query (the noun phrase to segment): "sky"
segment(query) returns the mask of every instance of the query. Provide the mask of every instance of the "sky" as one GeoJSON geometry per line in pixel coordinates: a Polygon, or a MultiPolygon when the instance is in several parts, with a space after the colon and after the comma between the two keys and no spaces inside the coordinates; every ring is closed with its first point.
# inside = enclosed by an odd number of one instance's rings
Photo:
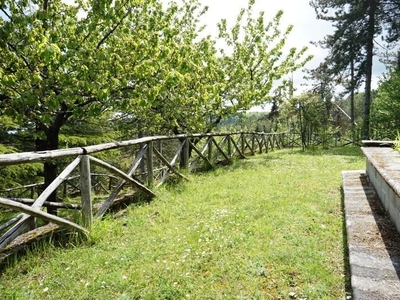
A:
{"type": "MultiPolygon", "coordinates": [[[[304,67],[308,69],[312,69],[318,66],[324,59],[327,54],[326,50],[324,50],[311,44],[310,41],[319,41],[323,39],[325,35],[334,33],[330,22],[317,19],[314,9],[309,6],[309,0],[256,0],[255,9],[256,12],[265,11],[265,17],[267,21],[271,20],[280,9],[284,11],[281,21],[281,28],[284,29],[289,25],[295,26],[288,38],[287,43],[288,47],[296,47],[299,49],[306,45],[309,48],[308,53],[315,57],[304,67]]],[[[208,33],[214,36],[217,34],[217,24],[220,19],[226,18],[228,22],[228,26],[234,24],[237,15],[241,8],[247,7],[248,0],[200,0],[201,4],[210,7],[203,19],[208,28],[208,33]]],[[[306,74],[302,71],[298,71],[293,74],[294,84],[298,93],[307,89],[306,82],[302,77],[306,74]]],[[[372,86],[377,88],[378,79],[385,71],[385,67],[376,59],[374,63],[373,71],[374,75],[372,86]]]]}

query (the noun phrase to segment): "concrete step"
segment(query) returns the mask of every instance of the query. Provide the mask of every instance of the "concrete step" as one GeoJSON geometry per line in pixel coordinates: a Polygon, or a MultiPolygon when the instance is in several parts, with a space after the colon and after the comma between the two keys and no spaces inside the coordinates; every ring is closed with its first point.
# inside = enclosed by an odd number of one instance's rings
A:
{"type": "Polygon", "coordinates": [[[400,234],[396,231],[395,227],[386,213],[373,187],[370,183],[366,173],[363,169],[362,171],[342,171],[344,198],[345,216],[351,276],[351,283],[353,291],[353,299],[360,300],[371,300],[400,299],[400,234]]]}

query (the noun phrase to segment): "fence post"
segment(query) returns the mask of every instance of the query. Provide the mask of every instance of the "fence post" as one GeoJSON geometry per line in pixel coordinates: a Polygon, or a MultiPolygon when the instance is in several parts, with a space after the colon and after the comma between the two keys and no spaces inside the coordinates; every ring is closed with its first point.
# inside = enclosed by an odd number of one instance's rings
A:
{"type": "Polygon", "coordinates": [[[82,155],[80,163],[80,179],[81,183],[82,213],[83,223],[85,227],[91,227],[93,220],[92,204],[91,195],[91,184],[90,165],[90,161],[88,155],[82,155]]]}
{"type": "Polygon", "coordinates": [[[241,151],[244,155],[245,153],[245,136],[244,132],[241,132],[241,151]]]}
{"type": "MultiPolygon", "coordinates": [[[[142,181],[145,182],[147,178],[146,177],[146,164],[145,159],[142,159],[140,162],[140,168],[139,166],[140,172],[140,176],[142,181]]],[[[139,154],[145,145],[146,144],[140,144],[140,147],[138,152],[137,155],[139,154]]],[[[148,150],[145,152],[148,153],[148,150]]],[[[148,155],[149,154],[145,155],[148,156],[148,155]]]]}
{"type": "Polygon", "coordinates": [[[274,150],[274,147],[278,145],[277,142],[277,138],[276,140],[277,136],[274,134],[272,134],[271,137],[271,150],[274,150]]]}
{"type": "Polygon", "coordinates": [[[31,187],[30,189],[30,193],[31,199],[36,199],[34,198],[35,192],[35,187],[31,187]]]}
{"type": "Polygon", "coordinates": [[[251,140],[252,155],[255,155],[255,133],[252,133],[251,140]]]}
{"type": "Polygon", "coordinates": [[[213,137],[211,137],[213,136],[209,137],[208,144],[208,157],[207,157],[212,164],[213,157],[212,153],[213,149],[213,145],[212,141],[213,137]]]}
{"type": "Polygon", "coordinates": [[[63,197],[64,199],[67,195],[67,180],[63,181],[63,197]]]}
{"type": "Polygon", "coordinates": [[[231,159],[232,153],[232,146],[231,135],[228,134],[227,136],[228,142],[228,155],[231,159]]]}
{"type": "Polygon", "coordinates": [[[259,133],[256,135],[258,135],[257,137],[257,141],[259,149],[259,153],[262,154],[263,152],[263,138],[264,138],[263,134],[259,133]],[[261,137],[261,141],[260,143],[260,139],[261,137]]]}
{"type": "Polygon", "coordinates": [[[152,186],[154,182],[153,167],[153,146],[154,146],[152,141],[151,140],[148,144],[147,153],[147,182],[149,186],[152,186]]]}
{"type": "Polygon", "coordinates": [[[111,191],[112,189],[112,179],[113,179],[110,175],[109,180],[108,190],[111,191]]]}
{"type": "Polygon", "coordinates": [[[265,153],[268,153],[268,151],[266,143],[267,142],[266,137],[266,135],[263,131],[262,136],[262,150],[264,151],[263,149],[265,146],[266,150],[265,148],[265,153]]]}
{"type": "Polygon", "coordinates": [[[190,147],[189,141],[189,137],[186,137],[184,141],[183,142],[185,143],[182,150],[183,152],[182,157],[181,155],[182,160],[181,167],[182,168],[186,170],[188,170],[189,166],[190,147]]]}

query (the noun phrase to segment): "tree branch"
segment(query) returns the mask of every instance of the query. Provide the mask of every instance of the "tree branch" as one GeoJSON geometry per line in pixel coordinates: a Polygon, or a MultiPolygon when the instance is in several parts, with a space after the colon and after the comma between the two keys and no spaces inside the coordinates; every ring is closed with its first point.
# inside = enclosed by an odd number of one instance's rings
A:
{"type": "Polygon", "coordinates": [[[125,18],[130,14],[131,10],[132,9],[128,9],[128,11],[120,20],[105,36],[101,39],[97,45],[96,49],[100,49],[99,48],[108,38],[122,23],[125,18]]]}
{"type": "Polygon", "coordinates": [[[5,15],[9,18],[12,23],[13,21],[12,17],[7,13],[7,11],[3,8],[0,9],[4,14],[5,15]]]}
{"type": "Polygon", "coordinates": [[[33,70],[30,65],[28,61],[23,55],[18,53],[18,50],[14,45],[9,42],[7,42],[7,45],[12,49],[15,54],[23,60],[27,68],[32,72],[33,70]]]}

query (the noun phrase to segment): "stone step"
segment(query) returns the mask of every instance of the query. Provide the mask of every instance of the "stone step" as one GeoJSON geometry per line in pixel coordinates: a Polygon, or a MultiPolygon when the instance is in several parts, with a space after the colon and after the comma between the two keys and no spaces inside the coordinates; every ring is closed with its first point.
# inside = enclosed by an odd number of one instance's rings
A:
{"type": "Polygon", "coordinates": [[[366,299],[371,300],[400,299],[400,236],[383,207],[365,171],[342,171],[346,228],[347,232],[347,241],[349,252],[349,257],[351,276],[351,282],[353,293],[353,299],[360,300],[366,299]]]}

